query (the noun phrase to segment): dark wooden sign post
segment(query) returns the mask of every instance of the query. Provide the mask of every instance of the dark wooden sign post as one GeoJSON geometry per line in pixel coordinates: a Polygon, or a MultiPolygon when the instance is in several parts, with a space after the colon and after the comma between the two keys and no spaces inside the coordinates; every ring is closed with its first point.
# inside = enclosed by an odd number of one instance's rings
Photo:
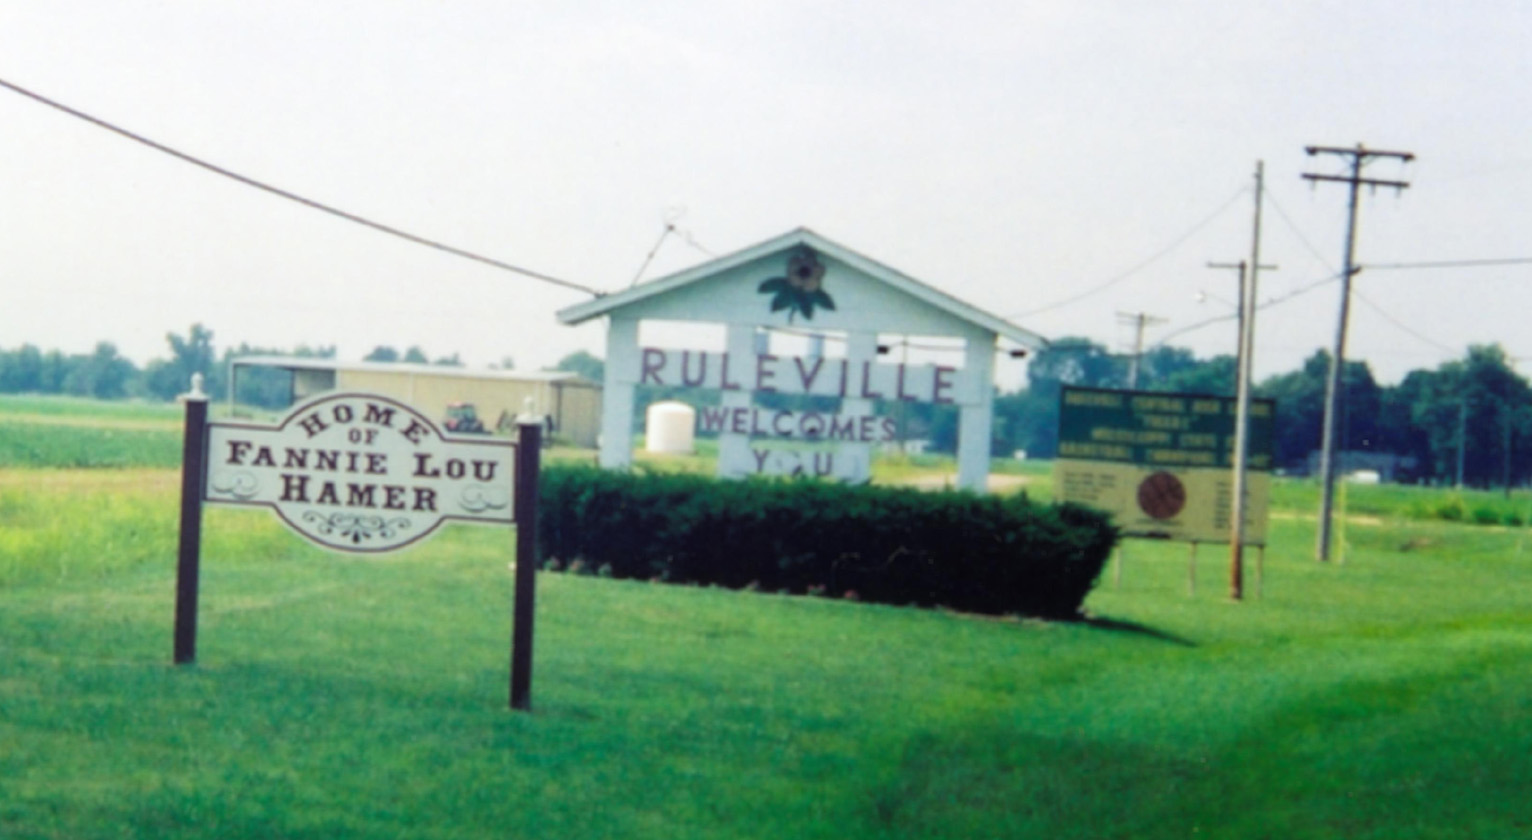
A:
{"type": "Polygon", "coordinates": [[[536,575],[539,558],[536,521],[539,499],[538,486],[542,425],[541,421],[519,424],[519,449],[516,480],[517,485],[515,518],[517,522],[512,644],[510,676],[510,708],[530,712],[531,697],[533,641],[533,623],[536,575]]]}
{"type": "Polygon", "coordinates": [[[203,485],[206,474],[206,422],[208,398],[202,391],[202,375],[197,373],[192,380],[192,391],[183,398],[186,408],[183,443],[183,460],[174,635],[174,663],[178,665],[191,664],[195,661],[199,581],[203,485]]]}
{"type": "Polygon", "coordinates": [[[320,547],[347,553],[384,553],[418,542],[449,520],[517,526],[510,692],[510,707],[530,711],[535,576],[538,565],[537,513],[542,421],[521,422],[516,443],[483,436],[448,436],[417,410],[382,395],[330,392],[295,407],[275,426],[207,420],[207,398],[196,375],[186,405],[173,656],[176,666],[195,663],[203,502],[270,508],[289,528],[320,547]]]}

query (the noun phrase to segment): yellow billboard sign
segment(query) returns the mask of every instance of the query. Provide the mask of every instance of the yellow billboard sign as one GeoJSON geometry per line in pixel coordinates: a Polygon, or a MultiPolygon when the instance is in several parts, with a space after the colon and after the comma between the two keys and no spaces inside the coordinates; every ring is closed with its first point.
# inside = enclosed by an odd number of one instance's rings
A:
{"type": "MultiPolygon", "coordinates": [[[[1075,502],[1112,513],[1124,534],[1203,542],[1228,542],[1232,533],[1235,400],[1231,398],[1065,387],[1061,396],[1059,451],[1054,470],[1055,500],[1075,502]]],[[[1272,455],[1272,400],[1256,400],[1251,402],[1246,497],[1245,543],[1262,545],[1265,540],[1272,455]]]]}

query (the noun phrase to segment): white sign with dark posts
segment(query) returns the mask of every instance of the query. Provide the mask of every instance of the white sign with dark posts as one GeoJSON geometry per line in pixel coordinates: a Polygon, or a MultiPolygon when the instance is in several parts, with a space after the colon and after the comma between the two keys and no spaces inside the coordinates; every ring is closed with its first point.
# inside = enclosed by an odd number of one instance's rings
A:
{"type": "Polygon", "coordinates": [[[268,507],[301,536],[323,547],[346,552],[378,552],[396,549],[424,538],[446,520],[511,524],[516,446],[508,441],[449,437],[412,408],[379,395],[333,394],[295,408],[276,427],[213,421],[208,428],[208,478],[203,499],[214,503],[268,507]]]}
{"type": "Polygon", "coordinates": [[[293,530],[312,543],[337,551],[374,553],[395,550],[425,538],[447,520],[517,526],[510,688],[510,707],[530,710],[535,573],[538,561],[537,520],[541,422],[530,417],[520,422],[517,441],[448,436],[418,410],[381,395],[357,393],[330,393],[294,407],[275,425],[209,421],[199,374],[184,400],[186,408],[174,631],[174,663],[187,666],[196,660],[202,517],[203,502],[270,508],[293,530]]]}

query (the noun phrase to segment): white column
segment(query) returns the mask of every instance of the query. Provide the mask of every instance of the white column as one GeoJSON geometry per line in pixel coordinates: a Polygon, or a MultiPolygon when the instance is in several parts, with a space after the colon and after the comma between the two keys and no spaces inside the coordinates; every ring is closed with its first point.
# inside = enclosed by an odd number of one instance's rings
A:
{"type": "MultiPolygon", "coordinates": [[[[869,481],[872,450],[871,443],[842,443],[835,454],[837,474],[854,483],[869,481]]],[[[878,334],[874,332],[850,332],[847,337],[847,358],[853,370],[861,370],[863,362],[878,363],[878,334]]],[[[842,413],[857,417],[872,415],[875,407],[872,400],[861,398],[847,398],[842,400],[842,413]]]]}
{"type": "MultiPolygon", "coordinates": [[[[726,346],[730,381],[745,384],[749,382],[755,368],[755,328],[752,324],[732,324],[727,325],[726,346]]],[[[718,476],[738,478],[754,472],[749,435],[724,432],[719,435],[718,476]]],[[[753,404],[752,391],[743,388],[737,389],[725,389],[721,391],[720,403],[725,409],[748,408],[753,404]]]]}
{"type": "Polygon", "coordinates": [[[986,492],[989,468],[993,410],[994,378],[993,368],[997,342],[997,334],[985,332],[967,337],[965,347],[964,376],[971,379],[978,390],[979,398],[975,403],[961,406],[958,435],[958,488],[986,492]]]}
{"type": "Polygon", "coordinates": [[[631,462],[633,445],[632,434],[634,399],[634,383],[637,378],[639,359],[638,336],[638,321],[634,319],[621,319],[614,317],[609,321],[607,337],[607,359],[604,370],[604,379],[599,464],[604,468],[627,467],[631,462]]]}

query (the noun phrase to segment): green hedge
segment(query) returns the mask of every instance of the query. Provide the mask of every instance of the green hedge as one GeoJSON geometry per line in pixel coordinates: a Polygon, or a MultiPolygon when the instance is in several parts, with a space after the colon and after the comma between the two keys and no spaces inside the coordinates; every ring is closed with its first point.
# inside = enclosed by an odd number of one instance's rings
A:
{"type": "Polygon", "coordinates": [[[1118,538],[1105,514],[1077,506],[1036,504],[1021,495],[1006,497],[795,481],[721,481],[701,476],[604,471],[588,467],[550,466],[543,471],[539,522],[542,553],[552,563],[618,577],[845,597],[883,603],[939,606],[974,612],[1074,619],[1118,538]]]}

